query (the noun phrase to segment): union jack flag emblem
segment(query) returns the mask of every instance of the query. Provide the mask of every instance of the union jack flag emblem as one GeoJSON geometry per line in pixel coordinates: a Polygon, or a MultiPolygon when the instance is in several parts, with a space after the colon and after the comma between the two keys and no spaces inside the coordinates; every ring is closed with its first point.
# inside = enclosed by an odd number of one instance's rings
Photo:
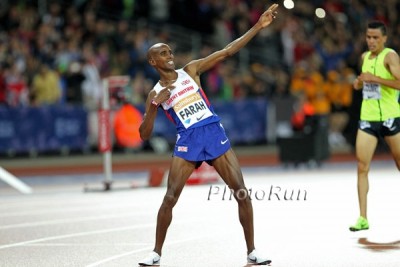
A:
{"type": "Polygon", "coordinates": [[[184,146],[178,146],[177,148],[178,152],[188,152],[188,147],[184,146]]]}

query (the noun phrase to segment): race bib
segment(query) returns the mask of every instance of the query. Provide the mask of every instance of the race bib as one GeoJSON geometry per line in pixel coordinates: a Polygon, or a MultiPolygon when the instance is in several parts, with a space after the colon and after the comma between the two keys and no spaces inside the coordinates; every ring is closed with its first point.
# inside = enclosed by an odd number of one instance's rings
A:
{"type": "Polygon", "coordinates": [[[363,82],[363,99],[380,99],[381,97],[381,88],[379,84],[363,82]]]}
{"type": "Polygon", "coordinates": [[[190,127],[190,126],[211,116],[212,116],[212,113],[203,99],[198,92],[181,99],[178,103],[175,104],[173,108],[177,116],[184,126],[186,128],[190,127]]]}

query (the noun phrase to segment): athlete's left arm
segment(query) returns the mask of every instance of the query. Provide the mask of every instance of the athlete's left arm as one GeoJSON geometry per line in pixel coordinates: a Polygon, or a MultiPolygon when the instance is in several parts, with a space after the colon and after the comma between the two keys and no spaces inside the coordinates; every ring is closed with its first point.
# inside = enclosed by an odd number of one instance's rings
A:
{"type": "Polygon", "coordinates": [[[358,76],[358,78],[360,81],[372,83],[376,83],[390,87],[395,89],[400,90],[400,66],[399,57],[397,53],[395,52],[389,52],[385,57],[384,62],[385,68],[393,75],[395,79],[393,80],[384,79],[371,73],[367,72],[363,73],[358,76]]]}
{"type": "Polygon", "coordinates": [[[392,80],[393,85],[387,85],[390,87],[400,90],[400,61],[399,56],[395,51],[388,53],[385,58],[385,66],[392,75],[394,76],[395,80],[392,80]]]}

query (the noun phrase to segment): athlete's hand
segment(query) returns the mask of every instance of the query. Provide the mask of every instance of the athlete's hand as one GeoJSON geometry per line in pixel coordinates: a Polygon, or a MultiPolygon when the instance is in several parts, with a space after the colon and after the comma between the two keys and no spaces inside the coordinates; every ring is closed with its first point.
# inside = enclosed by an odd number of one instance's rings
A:
{"type": "Polygon", "coordinates": [[[263,28],[267,27],[276,17],[278,13],[277,10],[277,9],[279,5],[277,4],[273,4],[261,15],[258,22],[261,26],[263,28]]]}
{"type": "Polygon", "coordinates": [[[363,72],[365,73],[361,73],[357,78],[359,81],[364,82],[372,83],[376,82],[376,76],[368,72],[363,72]]]}
{"type": "Polygon", "coordinates": [[[156,103],[160,104],[164,102],[170,98],[171,94],[171,92],[175,87],[175,86],[171,84],[169,85],[168,85],[159,92],[153,99],[156,103]]]}
{"type": "Polygon", "coordinates": [[[363,82],[361,81],[357,78],[356,78],[353,83],[353,88],[356,90],[358,90],[362,88],[363,86],[363,82]]]}

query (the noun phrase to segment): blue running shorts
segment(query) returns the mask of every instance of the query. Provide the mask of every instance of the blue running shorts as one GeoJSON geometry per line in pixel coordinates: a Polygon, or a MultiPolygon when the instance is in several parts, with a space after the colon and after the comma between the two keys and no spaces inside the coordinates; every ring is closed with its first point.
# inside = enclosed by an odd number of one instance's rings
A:
{"type": "Polygon", "coordinates": [[[231,147],[229,140],[226,135],[223,127],[220,122],[216,122],[187,130],[178,134],[177,141],[175,146],[173,155],[189,161],[197,162],[197,168],[204,160],[210,165],[212,160],[217,158],[227,152],[231,147]]]}

